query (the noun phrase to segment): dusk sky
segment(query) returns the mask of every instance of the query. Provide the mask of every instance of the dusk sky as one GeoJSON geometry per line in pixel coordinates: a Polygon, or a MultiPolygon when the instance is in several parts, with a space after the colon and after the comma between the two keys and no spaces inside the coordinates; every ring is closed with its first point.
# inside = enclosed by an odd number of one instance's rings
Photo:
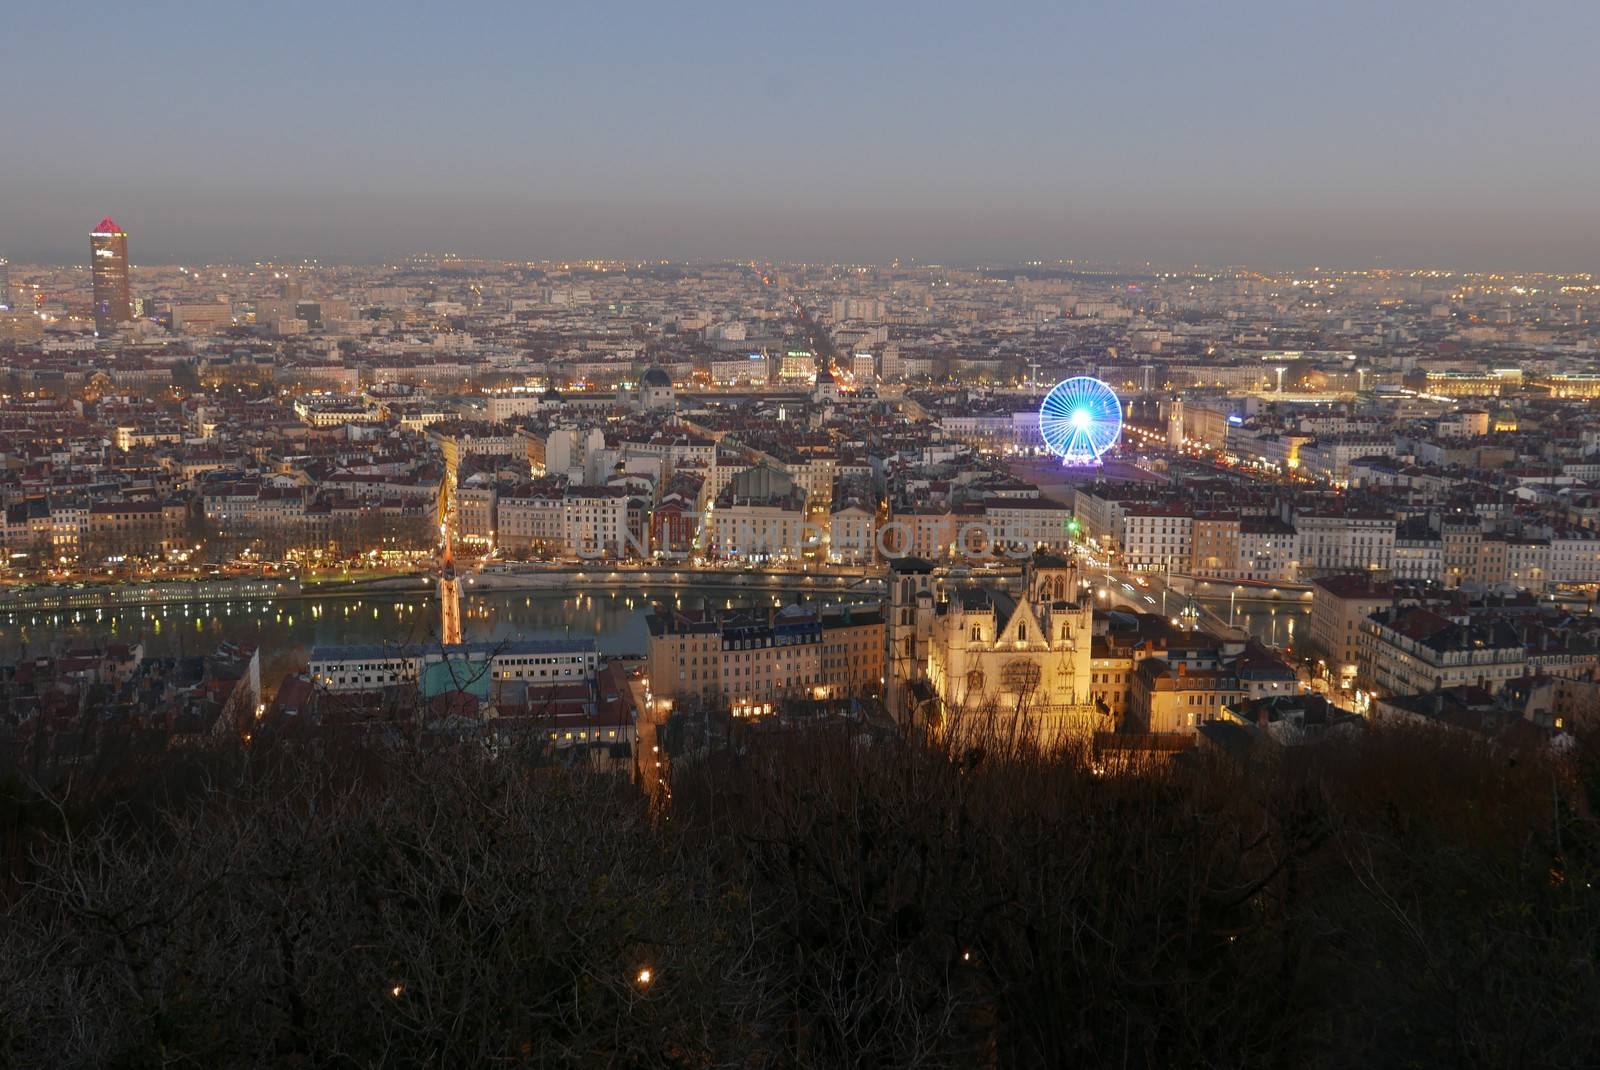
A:
{"type": "Polygon", "coordinates": [[[1133,261],[1600,269],[1600,142],[1594,135],[1600,3],[1388,3],[722,4],[13,4],[0,21],[0,254],[16,260],[83,261],[91,224],[110,213],[129,231],[135,263],[305,257],[366,262],[427,250],[535,259],[586,256],[985,260],[1074,257],[1133,261]]]}

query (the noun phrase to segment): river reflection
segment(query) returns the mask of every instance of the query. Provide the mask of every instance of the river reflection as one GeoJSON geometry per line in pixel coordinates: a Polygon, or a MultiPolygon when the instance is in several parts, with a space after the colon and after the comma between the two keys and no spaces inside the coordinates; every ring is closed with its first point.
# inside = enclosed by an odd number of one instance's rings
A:
{"type": "MultiPolygon", "coordinates": [[[[47,655],[77,646],[143,640],[149,657],[205,653],[226,639],[261,646],[264,677],[304,666],[308,649],[319,644],[437,641],[439,608],[432,594],[310,598],[248,603],[201,603],[48,613],[32,612],[0,613],[0,659],[9,662],[24,654],[47,655]]],[[[592,636],[603,653],[645,653],[647,634],[645,618],[652,604],[688,609],[781,606],[818,599],[804,592],[761,592],[743,588],[704,587],[692,589],[650,588],[470,593],[464,597],[463,629],[467,639],[550,638],[577,635],[592,636]]],[[[876,603],[875,596],[829,595],[822,596],[823,602],[876,603]]]]}
{"type": "MultiPolygon", "coordinates": [[[[1309,602],[1302,600],[1237,600],[1231,608],[1227,598],[1206,597],[1197,600],[1213,616],[1206,617],[1204,626],[1215,628],[1218,623],[1229,623],[1244,630],[1265,645],[1292,651],[1307,640],[1309,631],[1311,610],[1309,602]]],[[[1161,612],[1163,608],[1170,614],[1180,603],[1171,600],[1164,608],[1158,601],[1141,607],[1121,595],[1110,604],[1115,608],[1126,611],[1161,612]]]]}
{"type": "MultiPolygon", "coordinates": [[[[1289,603],[1279,606],[1270,606],[1257,603],[1246,609],[1236,609],[1234,623],[1268,646],[1293,649],[1306,640],[1310,622],[1310,605],[1289,603]]],[[[1228,611],[1226,603],[1209,605],[1225,621],[1228,611]]]]}

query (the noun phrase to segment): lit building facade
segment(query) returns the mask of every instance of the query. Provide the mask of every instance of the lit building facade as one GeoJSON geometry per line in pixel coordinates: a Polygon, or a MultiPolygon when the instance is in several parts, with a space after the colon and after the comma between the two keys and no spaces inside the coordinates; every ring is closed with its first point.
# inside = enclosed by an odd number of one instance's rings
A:
{"type": "Polygon", "coordinates": [[[846,607],[821,613],[793,605],[779,612],[742,611],[690,613],[661,609],[649,616],[648,666],[650,686],[656,701],[672,705],[687,701],[713,704],[741,717],[772,715],[784,699],[823,699],[877,695],[883,680],[884,617],[877,608],[846,607]]]}
{"type": "Polygon", "coordinates": [[[1029,560],[1023,589],[1015,592],[949,581],[935,575],[925,562],[897,562],[890,575],[889,636],[890,714],[940,732],[1024,739],[1050,749],[1112,725],[1104,707],[1096,704],[1092,683],[1092,608],[1083,591],[1077,571],[1063,558],[1041,553],[1029,560]]]}

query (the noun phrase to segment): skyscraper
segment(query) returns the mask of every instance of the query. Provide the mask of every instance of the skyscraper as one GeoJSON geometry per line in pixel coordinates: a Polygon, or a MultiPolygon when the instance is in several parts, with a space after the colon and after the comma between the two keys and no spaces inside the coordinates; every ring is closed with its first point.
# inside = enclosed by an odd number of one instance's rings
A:
{"type": "Polygon", "coordinates": [[[10,295],[9,280],[9,261],[5,258],[0,256],[0,309],[9,310],[12,306],[12,299],[10,295]]]}
{"type": "Polygon", "coordinates": [[[109,215],[101,220],[91,233],[91,263],[96,334],[106,335],[118,325],[132,319],[127,256],[127,235],[109,215]]]}

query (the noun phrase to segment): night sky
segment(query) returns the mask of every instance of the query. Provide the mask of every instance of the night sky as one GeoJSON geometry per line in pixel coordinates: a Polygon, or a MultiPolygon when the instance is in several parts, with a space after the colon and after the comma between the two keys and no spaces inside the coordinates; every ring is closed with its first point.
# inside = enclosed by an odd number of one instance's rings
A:
{"type": "Polygon", "coordinates": [[[128,230],[135,263],[308,257],[367,263],[426,250],[535,259],[576,257],[1002,260],[1064,257],[1168,264],[1375,265],[1582,270],[1600,268],[1600,138],[1595,137],[1600,3],[1584,2],[1228,3],[887,4],[524,3],[8,4],[0,27],[0,252],[14,260],[83,261],[91,224],[110,213],[128,230]]]}

